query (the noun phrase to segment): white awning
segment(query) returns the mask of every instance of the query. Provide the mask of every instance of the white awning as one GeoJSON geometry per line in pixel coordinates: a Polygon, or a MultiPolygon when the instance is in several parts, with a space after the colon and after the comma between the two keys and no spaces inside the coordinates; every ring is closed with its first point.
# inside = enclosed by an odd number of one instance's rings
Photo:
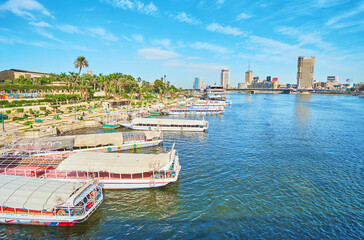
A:
{"type": "Polygon", "coordinates": [[[5,207],[20,208],[42,211],[42,210],[51,211],[56,207],[62,205],[74,195],[78,195],[86,185],[92,184],[92,181],[86,184],[78,182],[74,182],[34,178],[10,175],[0,175],[0,205],[5,207]]]}
{"type": "Polygon", "coordinates": [[[13,143],[12,148],[13,150],[24,151],[48,151],[62,149],[67,148],[65,149],[72,147],[74,143],[74,137],[70,136],[66,136],[64,137],[57,137],[35,138],[24,138],[20,139],[13,143]]]}
{"type": "Polygon", "coordinates": [[[201,120],[192,120],[176,119],[172,119],[154,118],[136,118],[132,120],[132,124],[155,124],[162,125],[160,124],[167,125],[205,125],[203,124],[207,121],[201,120]]]}
{"type": "Polygon", "coordinates": [[[111,173],[126,174],[131,174],[154,171],[158,171],[166,165],[171,161],[173,161],[175,154],[175,150],[171,150],[173,151],[168,153],[154,154],[146,154],[124,153],[107,153],[85,152],[78,152],[72,155],[64,160],[58,165],[57,170],[60,171],[81,171],[96,172],[103,171],[111,173]]]}
{"type": "Polygon", "coordinates": [[[121,132],[117,132],[115,133],[111,133],[93,134],[79,135],[75,135],[75,142],[74,147],[81,147],[92,146],[105,145],[103,146],[110,144],[118,146],[121,146],[123,143],[123,133],[121,132]]]}

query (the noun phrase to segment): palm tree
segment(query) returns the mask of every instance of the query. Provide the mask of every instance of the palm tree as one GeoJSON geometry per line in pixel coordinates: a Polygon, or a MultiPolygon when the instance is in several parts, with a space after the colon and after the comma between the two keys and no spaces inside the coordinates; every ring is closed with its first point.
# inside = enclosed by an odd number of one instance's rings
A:
{"type": "Polygon", "coordinates": [[[82,68],[83,67],[87,67],[87,68],[89,67],[87,59],[83,56],[80,56],[75,59],[74,64],[75,68],[79,68],[79,72],[77,76],[76,82],[78,82],[78,79],[80,75],[82,68]]]}
{"type": "Polygon", "coordinates": [[[80,84],[79,82],[81,93],[80,91],[81,97],[82,99],[87,100],[88,96],[88,87],[90,82],[88,78],[84,76],[80,78],[80,84]]]}

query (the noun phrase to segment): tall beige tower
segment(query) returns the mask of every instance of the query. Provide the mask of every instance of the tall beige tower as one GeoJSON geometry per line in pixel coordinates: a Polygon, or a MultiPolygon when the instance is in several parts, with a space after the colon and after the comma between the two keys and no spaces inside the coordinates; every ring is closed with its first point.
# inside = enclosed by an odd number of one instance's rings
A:
{"type": "Polygon", "coordinates": [[[301,56],[299,57],[298,58],[298,63],[297,82],[298,88],[312,88],[313,86],[313,79],[314,71],[315,57],[305,57],[301,56]]]}
{"type": "Polygon", "coordinates": [[[248,70],[249,71],[245,72],[245,83],[247,84],[251,84],[253,80],[253,73],[250,69],[250,61],[249,64],[248,70]]]}
{"type": "Polygon", "coordinates": [[[222,85],[224,89],[227,89],[228,87],[230,78],[229,69],[225,68],[221,70],[221,87],[222,85]]]}

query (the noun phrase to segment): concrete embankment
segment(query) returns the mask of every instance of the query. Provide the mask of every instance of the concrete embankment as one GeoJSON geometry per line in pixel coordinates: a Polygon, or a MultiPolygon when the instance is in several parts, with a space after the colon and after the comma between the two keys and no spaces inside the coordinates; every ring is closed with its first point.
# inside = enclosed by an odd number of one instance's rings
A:
{"type": "Polygon", "coordinates": [[[92,120],[88,121],[84,121],[74,120],[75,121],[70,121],[66,124],[64,124],[57,126],[57,128],[59,131],[59,132],[63,133],[80,129],[87,128],[93,128],[102,127],[102,124],[98,121],[92,120]]]}
{"type": "Polygon", "coordinates": [[[75,120],[73,121],[69,121],[55,127],[47,126],[49,127],[43,127],[39,129],[35,129],[23,131],[16,130],[4,132],[0,134],[0,146],[5,146],[12,143],[14,140],[25,137],[30,138],[39,138],[44,137],[57,136],[57,133],[64,133],[70,131],[86,128],[94,128],[102,126],[100,122],[92,120],[93,121],[83,121],[75,120]]]}

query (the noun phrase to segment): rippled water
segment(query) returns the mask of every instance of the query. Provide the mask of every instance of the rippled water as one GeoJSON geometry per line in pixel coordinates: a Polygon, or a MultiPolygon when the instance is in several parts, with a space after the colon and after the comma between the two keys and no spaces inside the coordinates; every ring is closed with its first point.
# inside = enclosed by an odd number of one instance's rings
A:
{"type": "MultiPolygon", "coordinates": [[[[182,167],[179,181],[162,188],[141,190],[105,191],[105,202],[87,222],[71,227],[52,227],[0,225],[0,238],[30,238],[117,239],[121,238],[142,239],[250,238],[299,239],[364,239],[364,229],[364,98],[340,96],[310,95],[254,95],[230,94],[229,98],[233,103],[222,116],[207,116],[210,126],[208,133],[165,133],[165,147],[169,148],[175,140],[182,167]]],[[[159,151],[159,148],[140,152],[159,151]]],[[[101,131],[92,129],[87,132],[101,131]]]]}

